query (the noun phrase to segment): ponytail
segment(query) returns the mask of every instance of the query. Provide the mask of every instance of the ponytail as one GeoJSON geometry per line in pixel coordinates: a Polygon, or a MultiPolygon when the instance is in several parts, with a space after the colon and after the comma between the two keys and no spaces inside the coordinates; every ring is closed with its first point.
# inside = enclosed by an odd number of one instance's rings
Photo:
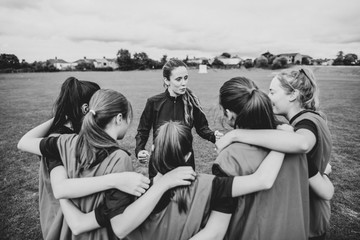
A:
{"type": "Polygon", "coordinates": [[[193,115],[193,111],[194,107],[198,108],[200,111],[204,113],[201,106],[200,102],[197,96],[193,94],[191,90],[190,89],[186,89],[186,91],[183,97],[184,107],[184,113],[185,121],[186,125],[191,126],[193,122],[194,118],[193,115]]]}
{"type": "Polygon", "coordinates": [[[60,93],[55,103],[53,108],[54,116],[54,120],[49,130],[48,134],[54,132],[64,125],[65,123],[70,122],[72,125],[74,132],[79,133],[81,126],[81,121],[83,117],[83,114],[81,110],[81,106],[85,103],[89,103],[90,98],[96,91],[100,89],[99,85],[93,82],[85,81],[80,81],[74,77],[70,77],[65,80],[61,87],[60,93]]]}
{"type": "Polygon", "coordinates": [[[220,89],[219,104],[224,110],[227,109],[233,112],[237,115],[234,127],[246,129],[275,129],[277,122],[274,116],[270,99],[264,92],[260,91],[254,82],[244,77],[237,77],[231,79],[223,84],[223,85],[220,89]]]}
{"type": "Polygon", "coordinates": [[[131,105],[122,94],[112,90],[99,90],[92,97],[89,104],[90,111],[85,115],[76,146],[76,159],[80,166],[79,168],[79,172],[92,167],[99,163],[98,155],[100,151],[110,152],[111,149],[119,149],[118,142],[105,132],[106,125],[116,116],[120,113],[125,121],[129,118],[132,119],[132,110],[131,105]]]}

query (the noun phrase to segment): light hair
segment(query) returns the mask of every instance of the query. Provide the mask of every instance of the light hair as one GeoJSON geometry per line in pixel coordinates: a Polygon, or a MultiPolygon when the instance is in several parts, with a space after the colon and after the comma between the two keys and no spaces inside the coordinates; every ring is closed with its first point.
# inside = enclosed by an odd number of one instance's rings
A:
{"type": "MultiPolygon", "coordinates": [[[[169,121],[163,124],[157,131],[157,136],[154,143],[154,149],[152,158],[155,159],[153,163],[155,168],[159,173],[164,174],[180,166],[189,166],[185,159],[186,154],[192,151],[192,141],[193,139],[190,128],[178,122],[169,121]]],[[[187,212],[188,208],[189,189],[186,185],[185,187],[177,187],[172,189],[173,199],[177,202],[179,211],[180,213],[187,212]]]]}
{"type": "Polygon", "coordinates": [[[299,93],[298,100],[302,108],[310,110],[317,111],[319,107],[319,90],[316,83],[315,77],[312,71],[308,69],[301,69],[299,70],[285,71],[278,74],[276,77],[279,81],[281,86],[285,91],[288,95],[289,94],[297,89],[299,93]]]}
{"type": "Polygon", "coordinates": [[[79,172],[92,167],[98,163],[97,154],[102,150],[109,151],[112,149],[120,149],[117,141],[107,134],[104,130],[108,123],[116,116],[121,113],[124,120],[132,119],[132,108],[130,102],[120,93],[113,90],[105,89],[101,89],[94,94],[90,100],[89,107],[95,114],[88,112],[84,118],[82,126],[76,146],[76,159],[79,163],[80,167],[78,168],[79,172]]]}
{"type": "MultiPolygon", "coordinates": [[[[194,117],[193,116],[193,111],[194,107],[198,108],[202,113],[203,111],[200,102],[198,98],[191,90],[187,88],[185,93],[182,99],[184,104],[184,116],[185,124],[189,126],[193,124],[194,117]]],[[[170,78],[173,70],[179,67],[183,67],[188,68],[186,64],[180,60],[176,59],[170,59],[163,67],[162,69],[163,73],[163,77],[170,81],[170,78]]],[[[165,87],[169,87],[167,86],[164,84],[165,87]]]]}

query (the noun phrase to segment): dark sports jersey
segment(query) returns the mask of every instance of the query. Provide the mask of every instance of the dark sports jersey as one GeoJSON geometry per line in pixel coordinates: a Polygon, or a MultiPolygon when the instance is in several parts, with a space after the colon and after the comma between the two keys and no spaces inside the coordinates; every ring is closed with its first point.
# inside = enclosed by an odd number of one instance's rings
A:
{"type": "MultiPolygon", "coordinates": [[[[216,177],[212,175],[200,174],[194,182],[188,189],[189,193],[188,201],[188,212],[180,214],[176,203],[171,198],[171,192],[167,192],[157,206],[155,211],[136,229],[126,239],[157,239],[189,239],[176,236],[183,236],[190,237],[197,233],[201,228],[205,226],[208,218],[212,210],[230,214],[234,211],[235,205],[232,195],[232,191],[233,177],[216,177]]],[[[110,224],[109,219],[117,214],[109,213],[112,211],[119,213],[123,212],[125,201],[120,200],[116,202],[107,203],[106,197],[106,206],[99,207],[95,212],[98,223],[102,226],[110,224]]]]}
{"type": "MultiPolygon", "coordinates": [[[[64,224],[65,221],[60,207],[59,201],[54,196],[50,180],[50,176],[49,172],[46,158],[42,157],[40,162],[39,171],[39,216],[43,239],[68,239],[68,234],[71,234],[71,230],[68,228],[67,224],[64,224]]],[[[74,133],[73,130],[65,126],[61,126],[60,128],[53,130],[55,131],[49,135],[53,136],[61,134],[70,134],[74,133]]]]}
{"type": "MultiPolygon", "coordinates": [[[[272,188],[268,190],[261,191],[245,195],[237,198],[237,207],[232,215],[226,235],[224,239],[252,239],[256,240],[271,239],[297,239],[302,240],[307,239],[308,235],[309,213],[309,193],[307,173],[307,163],[305,154],[286,154],[283,164],[272,188]]],[[[233,143],[220,152],[213,166],[213,173],[223,176],[242,176],[254,173],[263,160],[268,155],[268,150],[262,148],[241,143],[233,143]]]]}
{"type": "MultiPolygon", "coordinates": [[[[308,129],[314,133],[317,139],[316,144],[313,148],[307,155],[308,161],[313,162],[321,174],[323,173],[326,167],[329,162],[331,153],[332,145],[331,135],[325,119],[317,112],[309,110],[304,110],[295,115],[290,121],[291,125],[294,126],[295,131],[301,128],[305,128],[308,129]],[[310,125],[309,123],[310,121],[317,131],[313,131],[304,125],[304,121],[306,121],[306,125],[310,125]]],[[[310,189],[310,231],[309,236],[314,237],[323,235],[329,227],[330,214],[331,214],[330,202],[326,200],[322,199],[315,193],[310,189]]]]}
{"type": "MultiPolygon", "coordinates": [[[[119,149],[108,155],[106,154],[100,154],[99,156],[106,156],[102,161],[90,168],[84,169],[80,172],[78,168],[79,164],[75,159],[75,148],[78,136],[74,134],[67,134],[57,137],[51,137],[43,139],[40,148],[42,153],[47,157],[58,160],[60,158],[69,178],[75,178],[99,176],[112,173],[128,171],[134,171],[131,159],[125,151],[119,149]]],[[[70,199],[82,212],[89,212],[95,210],[103,201],[105,194],[103,191],[98,193],[92,194],[82,198],[70,199]]],[[[64,239],[117,239],[113,232],[105,228],[100,228],[95,230],[75,236],[70,232],[64,239]]],[[[125,197],[131,197],[124,193],[125,197]]]]}

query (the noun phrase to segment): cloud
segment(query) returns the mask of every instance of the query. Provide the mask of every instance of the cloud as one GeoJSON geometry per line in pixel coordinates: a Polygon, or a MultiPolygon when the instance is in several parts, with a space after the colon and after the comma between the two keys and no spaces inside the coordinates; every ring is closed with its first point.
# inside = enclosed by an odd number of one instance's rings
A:
{"type": "Polygon", "coordinates": [[[42,0],[33,0],[29,1],[17,0],[3,0],[1,1],[0,2],[0,7],[12,10],[23,10],[29,8],[35,8],[39,7],[42,2],[42,0]]]}

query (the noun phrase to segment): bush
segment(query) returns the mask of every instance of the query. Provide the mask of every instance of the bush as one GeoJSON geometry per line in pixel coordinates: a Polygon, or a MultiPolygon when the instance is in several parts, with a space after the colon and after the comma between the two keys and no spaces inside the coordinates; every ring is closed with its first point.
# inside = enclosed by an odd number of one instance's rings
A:
{"type": "Polygon", "coordinates": [[[284,57],[277,57],[279,58],[275,58],[271,67],[273,69],[279,69],[288,67],[287,63],[287,59],[284,57]]]}
{"type": "Polygon", "coordinates": [[[244,63],[244,67],[246,68],[250,68],[254,67],[253,62],[251,59],[246,59],[244,63]]]}
{"type": "Polygon", "coordinates": [[[254,62],[255,67],[260,68],[267,68],[268,66],[268,59],[266,57],[262,56],[261,56],[257,58],[256,58],[254,62]]]}

